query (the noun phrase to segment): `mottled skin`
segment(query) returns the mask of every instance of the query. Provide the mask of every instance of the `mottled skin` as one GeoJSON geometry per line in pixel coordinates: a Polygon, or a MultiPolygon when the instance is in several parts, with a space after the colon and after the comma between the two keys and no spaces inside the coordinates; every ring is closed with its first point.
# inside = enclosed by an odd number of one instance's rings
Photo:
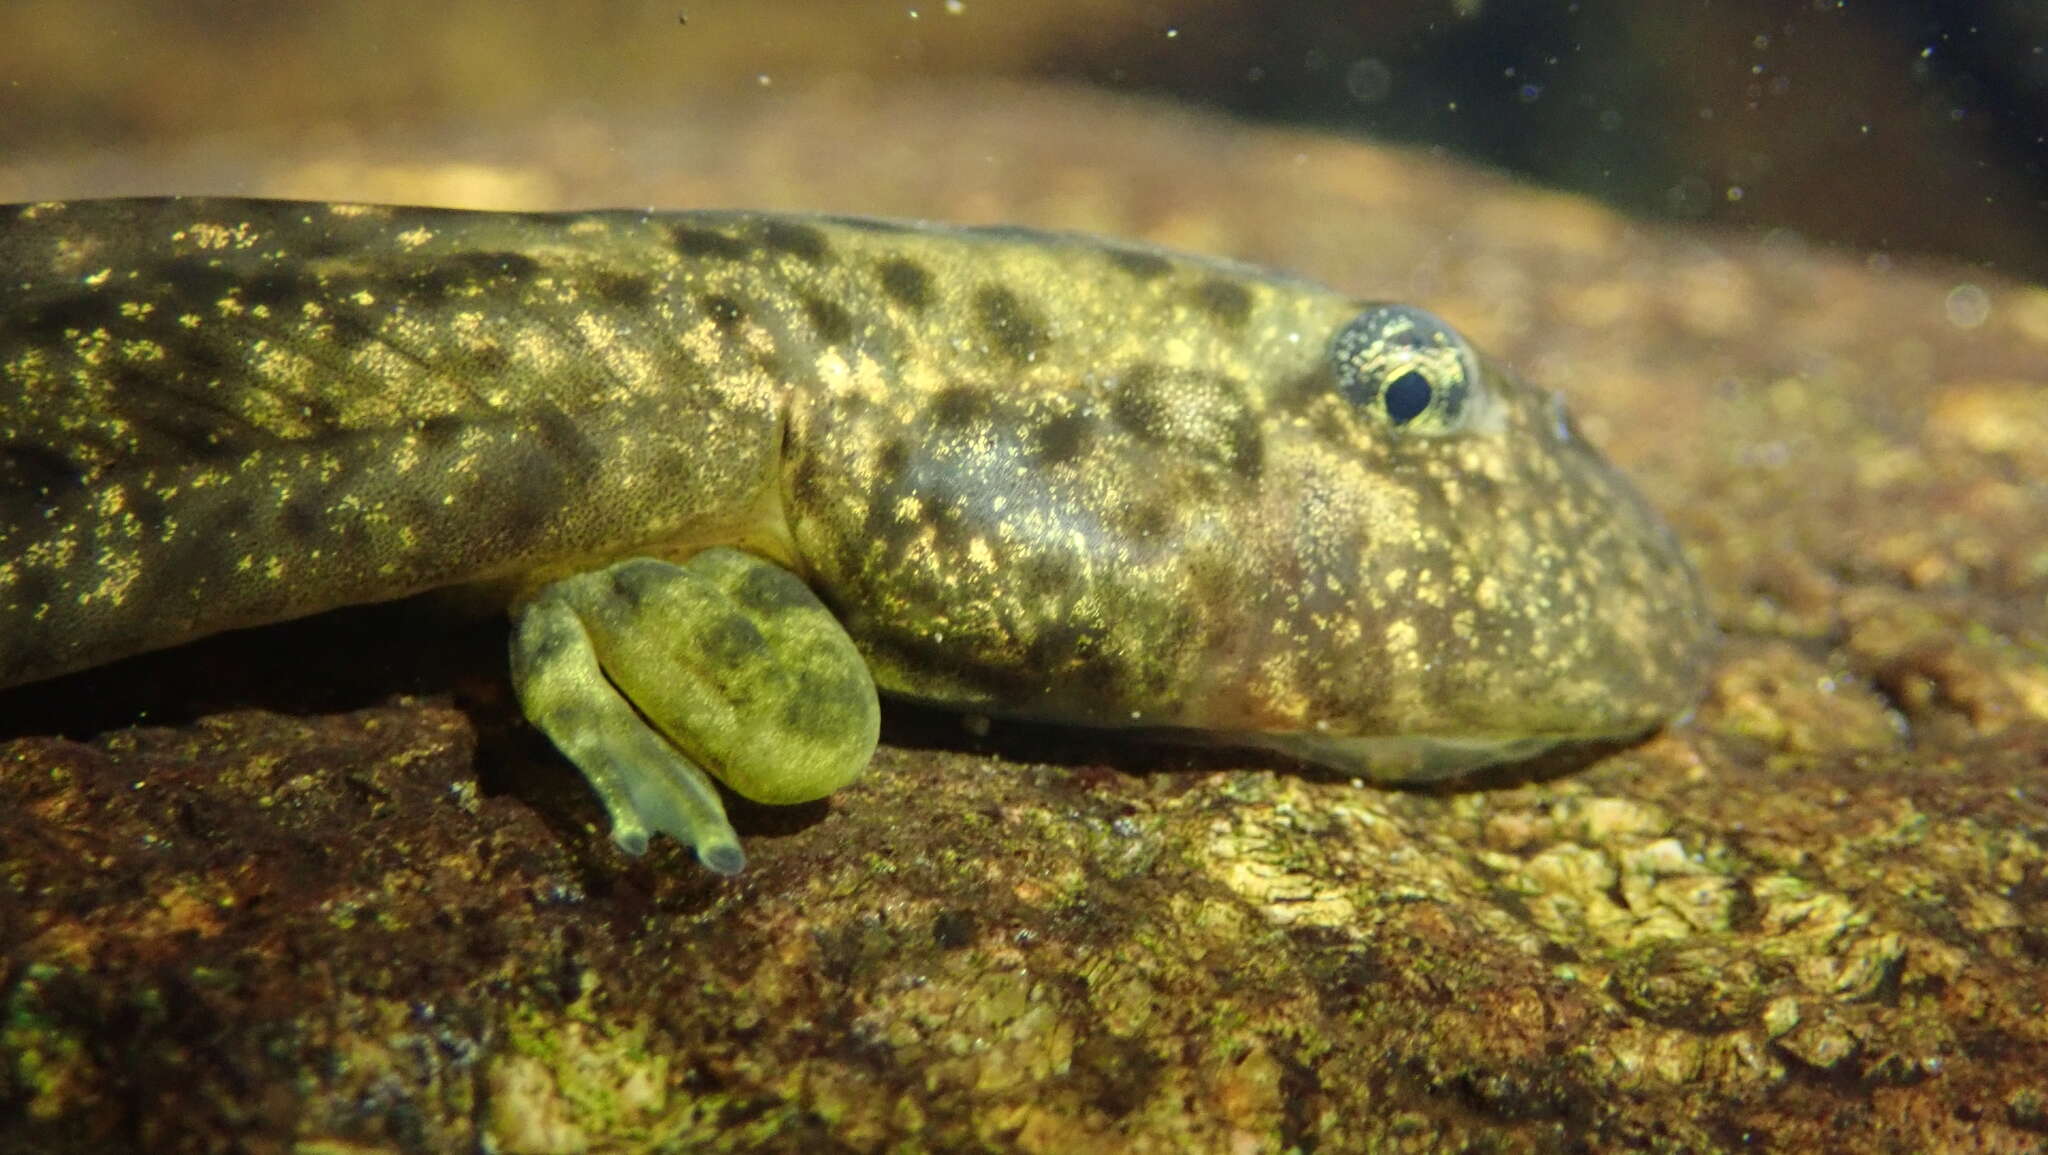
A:
{"type": "Polygon", "coordinates": [[[478,585],[515,610],[514,675],[528,713],[593,779],[628,850],[665,830],[726,871],[742,859],[699,763],[742,793],[779,802],[824,794],[864,766],[874,741],[874,689],[978,712],[1173,731],[1286,750],[1385,780],[1436,777],[1559,743],[1640,735],[1685,708],[1698,688],[1709,631],[1695,582],[1669,533],[1573,428],[1558,399],[1522,385],[1419,310],[1379,307],[1267,271],[1091,238],[742,213],[503,214],[231,200],[141,200],[0,208],[0,684],[28,681],[218,631],[451,585],[478,585]]]}

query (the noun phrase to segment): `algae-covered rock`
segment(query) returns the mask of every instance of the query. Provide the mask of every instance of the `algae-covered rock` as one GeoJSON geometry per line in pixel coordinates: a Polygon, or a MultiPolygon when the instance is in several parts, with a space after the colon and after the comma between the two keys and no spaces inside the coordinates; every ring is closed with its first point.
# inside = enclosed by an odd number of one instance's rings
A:
{"type": "Polygon", "coordinates": [[[1634,750],[1442,793],[1380,791],[1255,759],[999,723],[986,735],[897,709],[870,772],[824,804],[736,811],[753,862],[737,880],[711,877],[671,843],[632,861],[604,838],[601,810],[510,706],[497,623],[434,626],[417,605],[366,610],[209,641],[0,698],[0,1149],[45,1151],[1320,1150],[2042,1149],[2048,1137],[2048,491],[2048,290],[1746,238],[1659,229],[1421,156],[1057,91],[995,88],[878,93],[855,86],[659,116],[645,124],[242,156],[159,150],[77,168],[0,166],[0,196],[197,190],[518,206],[742,204],[1079,227],[1274,263],[1371,295],[1426,303],[1572,401],[1586,433],[1631,473],[1686,538],[1727,636],[1698,715],[1634,750]]]}

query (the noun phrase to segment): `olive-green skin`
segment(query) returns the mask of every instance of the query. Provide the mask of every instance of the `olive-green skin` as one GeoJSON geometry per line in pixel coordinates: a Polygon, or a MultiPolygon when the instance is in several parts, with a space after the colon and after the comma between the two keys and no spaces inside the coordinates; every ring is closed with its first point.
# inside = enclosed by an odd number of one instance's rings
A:
{"type": "MultiPolygon", "coordinates": [[[[1398,422],[1350,389],[1331,342],[1368,304],[1283,274],[1088,237],[747,213],[506,214],[242,200],[162,199],[0,207],[0,685],[28,681],[223,630],[467,583],[586,624],[604,615],[559,584],[634,557],[680,562],[720,544],[799,576],[835,617],[882,691],[974,711],[1101,725],[1161,727],[1290,751],[1385,779],[1436,776],[1555,743],[1643,734],[1686,708],[1698,690],[1710,631],[1696,583],[1670,533],[1571,425],[1559,402],[1479,359],[1465,421],[1398,422]]],[[[644,620],[649,629],[693,629],[680,601],[644,620]]],[[[640,628],[633,614],[613,614],[597,640],[640,628]]],[[[722,600],[707,621],[752,613],[722,600]]],[[[585,669],[572,700],[603,689],[585,669]]]]}

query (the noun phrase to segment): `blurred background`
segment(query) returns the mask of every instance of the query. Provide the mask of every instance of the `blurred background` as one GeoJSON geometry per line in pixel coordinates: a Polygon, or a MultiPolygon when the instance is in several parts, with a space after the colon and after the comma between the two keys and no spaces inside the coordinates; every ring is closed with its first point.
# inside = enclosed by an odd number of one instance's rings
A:
{"type": "MultiPolygon", "coordinates": [[[[227,0],[0,0],[0,192],[10,199],[135,192],[268,192],[231,159],[288,149],[301,166],[397,138],[428,158],[481,135],[559,141],[579,125],[753,116],[776,103],[911,87],[931,94],[924,114],[943,121],[951,93],[1025,81],[1074,85],[1443,151],[1606,201],[1634,215],[1752,227],[1875,253],[1947,256],[2037,281],[2048,280],[2048,9],[2043,0],[1720,0],[1679,5],[1600,0],[1420,0],[1401,3],[1223,0],[695,0],[578,2],[319,0],[266,4],[227,0]]],[[[466,179],[402,186],[416,200],[546,202],[548,187],[495,187],[481,170],[466,179]]],[[[844,207],[822,186],[809,207],[844,207]]],[[[857,151],[862,141],[840,139],[818,147],[857,151]]],[[[1088,123],[1048,126],[1083,138],[1088,123]]]]}

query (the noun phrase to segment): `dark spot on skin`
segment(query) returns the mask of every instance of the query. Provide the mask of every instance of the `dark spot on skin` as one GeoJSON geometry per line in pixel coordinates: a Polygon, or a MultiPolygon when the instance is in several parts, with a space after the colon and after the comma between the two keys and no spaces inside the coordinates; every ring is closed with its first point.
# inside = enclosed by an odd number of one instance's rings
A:
{"type": "Polygon", "coordinates": [[[530,538],[562,509],[565,490],[561,474],[542,468],[513,470],[498,476],[475,475],[473,485],[482,492],[471,500],[478,507],[488,509],[490,513],[478,519],[479,523],[491,526],[490,530],[478,529],[479,537],[488,540],[493,532],[503,540],[517,541],[530,538]]]}
{"type": "Polygon", "coordinates": [[[331,399],[323,395],[313,394],[299,398],[304,416],[317,428],[323,431],[331,431],[338,425],[340,418],[340,411],[331,399]]]}
{"type": "Polygon", "coordinates": [[[274,310],[281,309],[308,296],[308,285],[305,277],[288,272],[272,271],[259,274],[245,282],[243,297],[248,304],[266,306],[274,310]]]}
{"type": "Polygon", "coordinates": [[[880,542],[886,556],[897,557],[906,545],[918,533],[918,525],[913,521],[897,516],[896,510],[900,496],[908,495],[902,486],[888,486],[879,489],[870,497],[863,523],[863,535],[852,542],[857,549],[863,548],[870,542],[880,542]]]}
{"type": "Polygon", "coordinates": [[[1251,294],[1243,285],[1230,280],[1212,279],[1202,283],[1193,292],[1193,299],[1198,306],[1226,328],[1239,329],[1248,321],[1252,306],[1251,294]]]}
{"type": "Polygon", "coordinates": [[[289,537],[301,541],[318,536],[321,532],[326,522],[320,503],[310,497],[296,497],[286,502],[280,514],[282,528],[289,537]]]}
{"type": "Polygon", "coordinates": [[[977,291],[974,300],[976,318],[984,333],[1000,353],[1014,362],[1023,363],[1033,360],[1043,351],[1049,339],[1043,325],[1034,318],[1022,300],[1008,289],[1000,286],[989,286],[977,291]]]}
{"type": "Polygon", "coordinates": [[[437,265],[411,272],[397,283],[397,290],[412,301],[427,304],[437,303],[444,300],[460,285],[474,280],[473,275],[446,265],[437,265]]]}
{"type": "MultiPolygon", "coordinates": [[[[389,503],[394,507],[395,521],[416,527],[432,526],[443,508],[439,501],[426,496],[408,492],[400,494],[389,503]]],[[[455,483],[451,480],[446,483],[451,486],[455,483]]],[[[444,477],[448,476],[444,469],[444,477]]]]}
{"type": "Polygon", "coordinates": [[[250,524],[254,510],[253,500],[245,497],[223,497],[209,512],[207,531],[213,533],[222,533],[246,530],[250,524]]]}
{"type": "Polygon", "coordinates": [[[203,393],[182,393],[150,372],[129,366],[114,367],[108,374],[120,403],[120,414],[140,429],[176,448],[177,453],[198,461],[241,452],[246,446],[272,439],[235,410],[203,393]]]}
{"type": "Polygon", "coordinates": [[[877,452],[876,465],[878,476],[886,482],[900,477],[907,465],[909,453],[906,443],[901,438],[893,438],[884,443],[877,452]]]}
{"type": "Polygon", "coordinates": [[[1063,593],[1072,589],[1079,579],[1072,563],[1062,555],[1039,552],[1025,552],[1018,560],[1016,571],[1021,586],[1030,595],[1036,597],[1063,593]]]}
{"type": "Polygon", "coordinates": [[[1346,678],[1339,681],[1318,680],[1305,687],[1305,712],[1310,716],[1343,716],[1366,719],[1388,717],[1387,709],[1393,700],[1393,682],[1383,665],[1367,662],[1352,666],[1346,678]]]}
{"type": "Polygon", "coordinates": [[[1138,684],[1128,666],[1109,654],[1094,654],[1079,663],[1072,678],[1090,697],[1111,698],[1129,692],[1129,688],[1138,684]]]}
{"type": "MultiPolygon", "coordinates": [[[[21,606],[36,607],[49,603],[59,595],[60,584],[46,569],[38,567],[21,567],[9,593],[10,600],[16,600],[21,606]]],[[[33,620],[24,616],[16,622],[28,621],[33,626],[33,620]]]]}
{"type": "Polygon", "coordinates": [[[110,373],[123,402],[121,413],[140,428],[170,439],[199,461],[239,456],[255,447],[284,440],[245,415],[232,401],[205,390],[178,391],[177,383],[156,379],[147,373],[124,368],[110,373]]]}
{"type": "Polygon", "coordinates": [[[8,328],[16,328],[35,342],[49,342],[61,339],[66,331],[89,332],[100,328],[113,326],[119,319],[119,305],[107,294],[94,292],[77,294],[42,303],[27,311],[24,318],[16,320],[12,317],[2,323],[8,328]]]}
{"type": "Polygon", "coordinates": [[[835,403],[835,412],[838,419],[850,421],[876,407],[877,402],[865,393],[849,393],[837,399],[835,403]]]}
{"type": "Polygon", "coordinates": [[[1188,457],[1220,464],[1247,481],[1257,480],[1263,470],[1263,441],[1257,420],[1234,383],[1225,377],[1188,370],[1165,370],[1149,364],[1136,366],[1124,374],[1111,402],[1111,414],[1118,424],[1142,439],[1179,450],[1188,457]]]}
{"type": "Polygon", "coordinates": [[[1164,440],[1169,432],[1164,423],[1166,410],[1160,396],[1163,373],[1156,365],[1142,364],[1133,367],[1126,372],[1112,398],[1111,412],[1116,422],[1134,434],[1151,441],[1164,440]]]}
{"type": "Polygon", "coordinates": [[[745,242],[726,234],[685,225],[677,225],[672,232],[672,245],[681,256],[690,259],[713,259],[729,261],[741,261],[751,256],[751,248],[745,242]]]}
{"type": "Polygon", "coordinates": [[[652,283],[647,277],[633,274],[623,274],[607,271],[598,273],[594,281],[593,288],[598,297],[610,305],[628,308],[642,306],[651,298],[653,291],[652,283]]]}
{"type": "Polygon", "coordinates": [[[323,302],[329,310],[329,316],[338,322],[345,317],[353,319],[356,323],[374,326],[374,320],[387,310],[377,300],[386,290],[386,284],[366,277],[348,275],[330,277],[323,286],[323,302]],[[362,298],[366,293],[371,303],[365,304],[362,298]]]}
{"type": "Polygon", "coordinates": [[[510,362],[510,355],[501,347],[494,344],[479,347],[467,353],[467,366],[471,371],[479,376],[493,375],[502,372],[510,362]]]}
{"type": "MultiPolygon", "coordinates": [[[[461,488],[454,496],[470,510],[476,539],[488,543],[525,540],[558,517],[580,487],[598,467],[599,452],[581,428],[556,405],[543,403],[528,409],[515,429],[488,427],[492,438],[505,446],[509,458],[493,470],[472,470],[448,477],[447,485],[461,488]]],[[[444,523],[449,514],[443,509],[430,509],[415,519],[421,525],[444,523]]]]}
{"type": "Polygon", "coordinates": [[[817,505],[820,497],[820,468],[815,458],[809,454],[795,457],[791,480],[791,492],[798,507],[805,508],[817,505]]]}
{"type": "Polygon", "coordinates": [[[430,450],[441,450],[451,447],[468,424],[465,419],[454,415],[439,415],[423,420],[418,426],[422,444],[430,450]]]}
{"type": "Polygon", "coordinates": [[[612,599],[631,610],[638,611],[649,596],[655,593],[664,585],[677,579],[672,564],[649,559],[635,559],[611,567],[606,573],[612,599]]]}
{"type": "MultiPolygon", "coordinates": [[[[1194,610],[1190,603],[1155,621],[1147,648],[1155,654],[1184,654],[1200,643],[1202,612],[1194,610]]],[[[1176,663],[1165,661],[1124,662],[1118,672],[1118,682],[1134,691],[1139,698],[1160,699],[1175,696],[1179,677],[1176,663]]]]}
{"type": "Polygon", "coordinates": [[[877,622],[874,629],[864,636],[864,643],[880,662],[928,672],[935,680],[955,683],[996,700],[1013,699],[1028,692],[1035,682],[1030,675],[1011,669],[991,666],[975,661],[972,652],[948,641],[940,642],[905,631],[890,630],[885,623],[877,622]]]}
{"type": "Polygon", "coordinates": [[[153,280],[167,288],[178,309],[196,311],[242,288],[239,277],[207,261],[193,257],[181,257],[162,262],[144,274],[146,279],[153,280]]]}
{"type": "Polygon", "coordinates": [[[519,657],[527,667],[538,669],[551,665],[576,647],[579,640],[568,624],[552,616],[538,617],[534,611],[549,603],[549,598],[534,603],[518,614],[515,624],[519,657]]]}
{"type": "Polygon", "coordinates": [[[8,493],[54,491],[72,488],[82,483],[83,473],[80,467],[64,455],[41,445],[18,441],[0,444],[0,490],[8,493]]]}
{"type": "Polygon", "coordinates": [[[800,581],[788,573],[760,565],[750,567],[732,591],[734,600],[748,609],[768,613],[808,609],[817,603],[800,581]]]}
{"type": "MultiPolygon", "coordinates": [[[[1043,625],[1026,649],[1023,674],[1038,679],[1072,680],[1078,676],[1087,680],[1100,649],[1100,638],[1088,629],[1062,616],[1043,625]]],[[[1098,678],[1103,671],[1096,670],[1098,678]]]]}
{"type": "Polygon", "coordinates": [[[352,251],[354,247],[351,242],[330,232],[318,232],[301,241],[300,251],[304,257],[314,260],[336,257],[352,251]]]}
{"type": "Polygon", "coordinates": [[[1153,501],[1139,501],[1119,506],[1119,524],[1125,535],[1136,542],[1153,542],[1164,538],[1173,526],[1174,520],[1172,512],[1160,503],[1153,501]]]}
{"type": "Polygon", "coordinates": [[[535,275],[542,268],[537,260],[520,253],[505,250],[456,254],[445,259],[448,265],[473,277],[503,277],[525,281],[535,275]]]}
{"type": "Polygon", "coordinates": [[[929,410],[931,424],[938,429],[955,428],[987,420],[992,408],[992,400],[986,391],[963,385],[953,385],[940,390],[932,397],[929,410]]]}
{"type": "Polygon", "coordinates": [[[1126,273],[1142,281],[1149,281],[1168,274],[1172,269],[1172,263],[1159,255],[1139,250],[1121,249],[1111,249],[1106,254],[1110,262],[1126,273]]]}
{"type": "Polygon", "coordinates": [[[709,294],[702,298],[700,304],[706,314],[723,334],[729,338],[733,336],[742,322],[746,319],[747,311],[743,303],[734,297],[723,294],[709,294]]]}
{"type": "Polygon", "coordinates": [[[720,614],[709,624],[698,629],[695,636],[705,656],[718,667],[729,670],[757,665],[767,654],[769,644],[757,626],[739,614],[720,614]]]}
{"type": "Polygon", "coordinates": [[[778,727],[785,733],[817,738],[827,738],[842,731],[840,727],[843,711],[832,708],[839,703],[831,701],[836,687],[827,679],[820,678],[814,669],[797,670],[797,689],[780,704],[778,727]]]}
{"type": "Polygon", "coordinates": [[[357,551],[371,547],[374,532],[362,513],[356,513],[346,516],[338,516],[327,523],[326,530],[328,540],[335,548],[346,551],[357,551]]]}
{"type": "Polygon", "coordinates": [[[964,548],[970,535],[966,526],[965,512],[957,498],[940,497],[926,500],[921,507],[924,521],[933,529],[935,541],[941,548],[949,550],[964,548]]]}
{"type": "Polygon", "coordinates": [[[230,372],[230,364],[220,345],[215,339],[213,330],[203,325],[196,332],[180,325],[160,330],[159,337],[166,350],[168,362],[180,376],[189,379],[207,379],[224,376],[230,372]]]}
{"type": "Polygon", "coordinates": [[[1213,560],[1208,563],[1195,561],[1188,571],[1189,588],[1192,595],[1186,603],[1192,606],[1207,607],[1243,604],[1248,597],[1242,586],[1243,577],[1226,562],[1219,563],[1213,560]]]}
{"type": "Polygon", "coordinates": [[[1092,443],[1094,418],[1079,412],[1071,412],[1052,417],[1038,426],[1033,433],[1037,461],[1047,465],[1058,464],[1073,460],[1083,455],[1092,443]]]}
{"type": "Polygon", "coordinates": [[[555,404],[541,404],[529,412],[529,427],[553,464],[570,476],[580,478],[594,475],[601,468],[604,456],[576,421],[555,404]]]}
{"type": "Polygon", "coordinates": [[[787,700],[787,709],[805,711],[803,723],[809,733],[818,738],[836,741],[861,730],[874,711],[874,694],[871,677],[864,663],[841,661],[815,665],[802,669],[798,684],[800,692],[787,700]]]}
{"type": "Polygon", "coordinates": [[[821,264],[829,254],[829,244],[821,232],[808,226],[786,221],[770,220],[763,225],[761,240],[768,251],[786,254],[813,265],[821,264]]]}
{"type": "Polygon", "coordinates": [[[880,280],[884,292],[900,306],[913,311],[921,311],[929,306],[932,296],[932,279],[928,270],[913,262],[898,258],[883,261],[879,268],[880,280]]]}
{"type": "Polygon", "coordinates": [[[842,344],[851,338],[853,327],[853,319],[846,309],[831,300],[806,294],[802,299],[802,306],[809,322],[820,339],[828,345],[842,344]]]}
{"type": "Polygon", "coordinates": [[[128,512],[133,516],[143,532],[150,534],[160,533],[166,522],[169,512],[168,505],[156,490],[140,486],[129,488],[128,512]]]}

